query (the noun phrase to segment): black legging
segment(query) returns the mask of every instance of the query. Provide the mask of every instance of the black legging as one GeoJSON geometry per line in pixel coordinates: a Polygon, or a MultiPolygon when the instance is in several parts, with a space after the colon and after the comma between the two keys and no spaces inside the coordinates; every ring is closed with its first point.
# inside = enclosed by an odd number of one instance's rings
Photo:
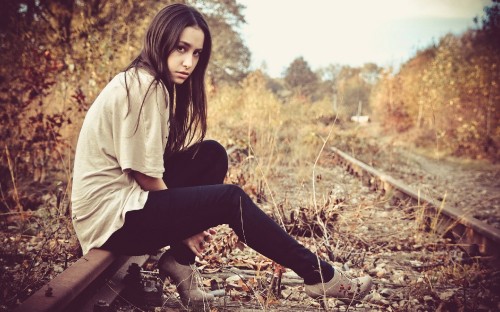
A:
{"type": "Polygon", "coordinates": [[[168,188],[167,190],[150,192],[144,209],[127,212],[124,226],[113,234],[103,247],[121,254],[134,255],[144,254],[170,245],[172,254],[177,261],[184,264],[194,263],[195,256],[182,240],[215,226],[227,223],[244,243],[265,256],[293,270],[304,279],[305,284],[314,284],[322,281],[318,263],[320,261],[323,280],[329,281],[333,276],[333,268],[295,240],[254,204],[248,195],[237,185],[222,184],[228,168],[227,151],[216,141],[204,141],[165,160],[165,173],[163,178],[168,188]]]}

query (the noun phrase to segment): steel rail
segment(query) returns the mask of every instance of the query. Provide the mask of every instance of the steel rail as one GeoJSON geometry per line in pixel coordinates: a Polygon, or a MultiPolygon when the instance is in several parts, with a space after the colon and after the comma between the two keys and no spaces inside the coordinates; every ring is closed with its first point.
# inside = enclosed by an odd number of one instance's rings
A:
{"type": "Polygon", "coordinates": [[[141,266],[147,259],[147,257],[127,257],[123,256],[119,257],[108,251],[100,249],[93,249],[74,263],[64,271],[51,280],[14,310],[18,312],[42,312],[75,311],[81,310],[92,311],[92,307],[97,299],[102,299],[110,303],[118,294],[123,287],[120,282],[132,260],[141,266]],[[105,288],[114,287],[111,291],[105,288]]]}
{"type": "Polygon", "coordinates": [[[337,148],[330,148],[334,154],[334,162],[343,167],[350,173],[358,177],[373,190],[378,190],[395,200],[408,200],[415,204],[424,208],[428,222],[433,222],[441,233],[451,238],[472,256],[484,256],[491,257],[492,263],[499,267],[500,263],[500,230],[475,218],[459,209],[447,206],[442,201],[428,197],[417,192],[407,186],[402,182],[364,163],[345,153],[337,148]]]}

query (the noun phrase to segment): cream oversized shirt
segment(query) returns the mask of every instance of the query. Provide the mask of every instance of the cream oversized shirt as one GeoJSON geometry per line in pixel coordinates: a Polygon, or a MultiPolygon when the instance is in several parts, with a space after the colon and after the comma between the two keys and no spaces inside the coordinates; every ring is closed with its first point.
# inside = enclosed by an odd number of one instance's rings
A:
{"type": "Polygon", "coordinates": [[[75,155],[72,195],[72,222],[85,255],[90,249],[102,246],[112,234],[123,226],[126,212],[143,208],[149,193],[143,190],[131,175],[130,170],[138,171],[151,177],[161,178],[164,171],[163,156],[167,141],[168,129],[167,91],[163,84],[152,83],[153,77],[145,71],[133,69],[116,75],[97,97],[87,113],[80,132],[75,155]],[[130,103],[127,98],[127,91],[125,87],[125,74],[129,91],[130,103]]]}

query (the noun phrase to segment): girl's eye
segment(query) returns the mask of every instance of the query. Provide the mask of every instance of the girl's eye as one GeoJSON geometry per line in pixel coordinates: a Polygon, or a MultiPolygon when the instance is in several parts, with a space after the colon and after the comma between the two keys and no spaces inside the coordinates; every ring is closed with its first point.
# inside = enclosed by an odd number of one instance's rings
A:
{"type": "Polygon", "coordinates": [[[182,46],[178,46],[177,49],[177,51],[182,53],[185,52],[185,48],[182,46]]]}
{"type": "Polygon", "coordinates": [[[201,55],[202,51],[201,50],[198,50],[194,51],[193,55],[194,53],[194,57],[195,56],[199,57],[201,55]]]}

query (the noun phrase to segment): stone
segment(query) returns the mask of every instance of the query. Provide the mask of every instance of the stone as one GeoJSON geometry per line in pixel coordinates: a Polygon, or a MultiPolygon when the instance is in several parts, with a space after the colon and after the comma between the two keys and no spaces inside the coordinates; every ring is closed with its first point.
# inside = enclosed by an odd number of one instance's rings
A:
{"type": "Polygon", "coordinates": [[[448,301],[452,298],[455,293],[455,290],[446,290],[446,291],[439,293],[439,296],[440,300],[444,301],[448,301]]]}
{"type": "Polygon", "coordinates": [[[388,288],[383,288],[385,289],[380,290],[380,295],[387,298],[388,297],[392,296],[394,293],[394,291],[393,290],[388,288]]]}

